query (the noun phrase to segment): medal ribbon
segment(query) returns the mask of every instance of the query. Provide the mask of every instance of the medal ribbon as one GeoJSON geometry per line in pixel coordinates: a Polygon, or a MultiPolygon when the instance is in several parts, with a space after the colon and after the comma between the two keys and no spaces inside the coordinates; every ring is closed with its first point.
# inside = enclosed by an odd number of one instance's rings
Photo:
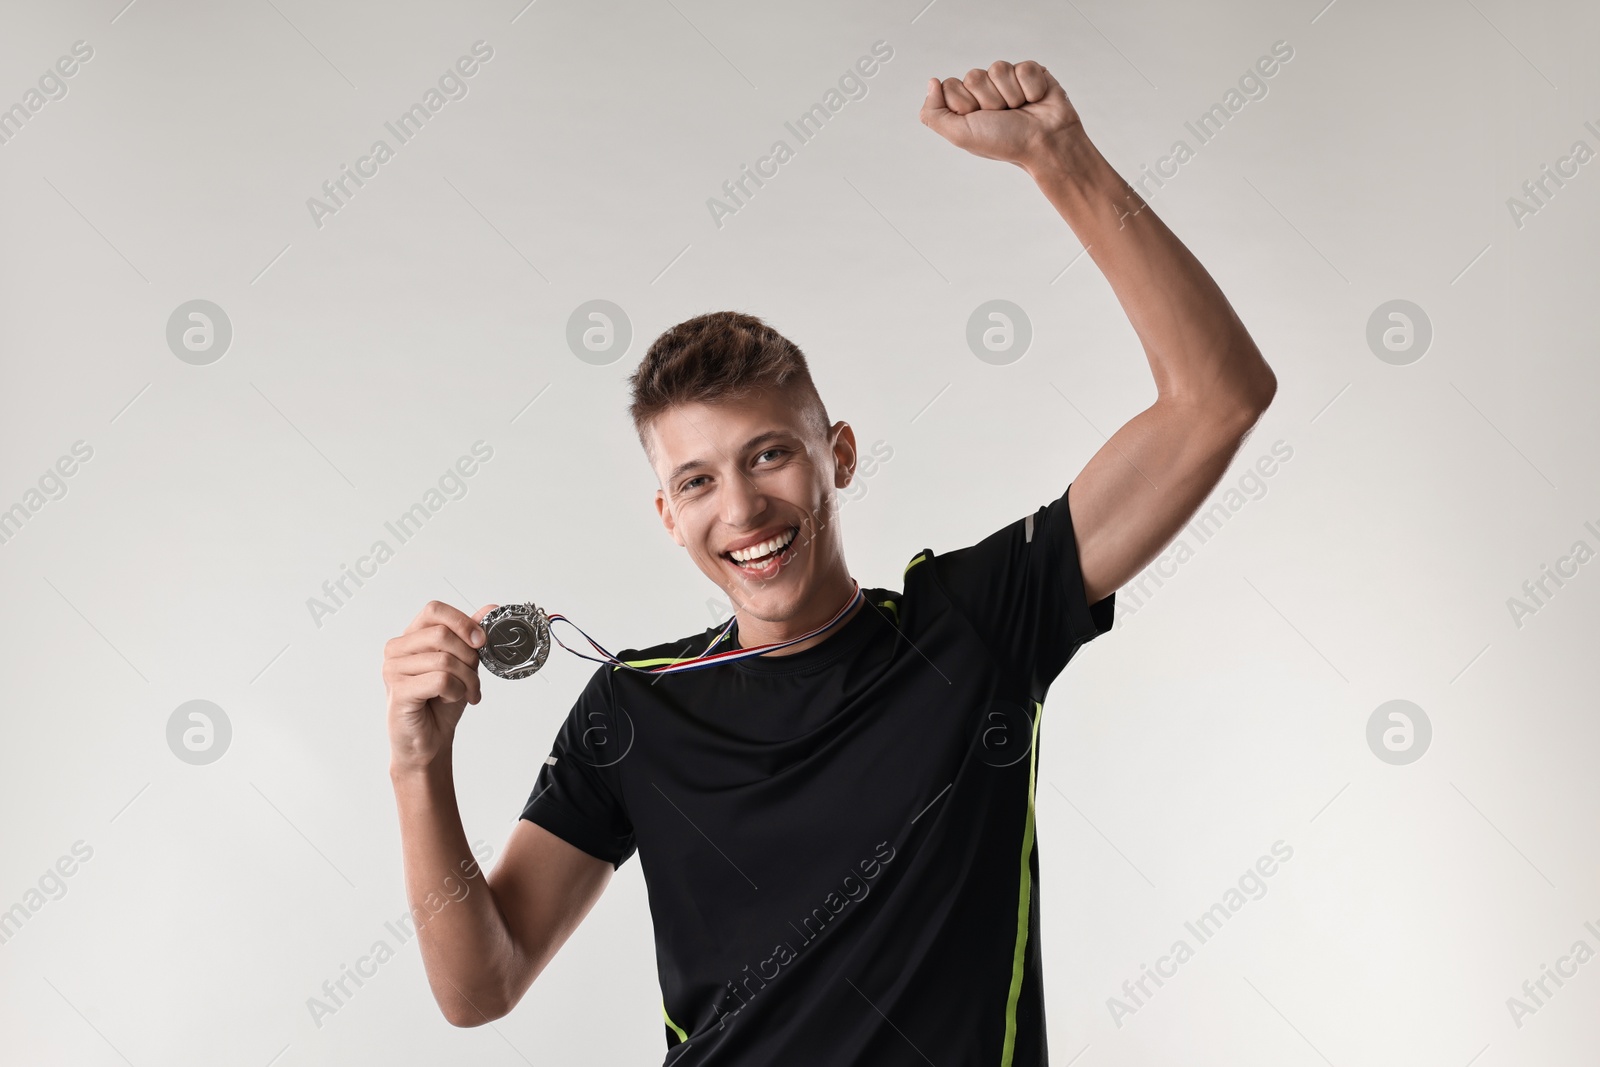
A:
{"type": "Polygon", "coordinates": [[[796,644],[825,632],[837,625],[863,595],[858,583],[853,579],[854,592],[849,601],[825,624],[801,636],[785,641],[765,644],[748,648],[730,649],[712,654],[711,649],[728,637],[737,619],[737,614],[727,622],[699,656],[650,668],[639,668],[620,660],[596,642],[571,620],[559,613],[551,613],[546,616],[551,626],[551,637],[563,648],[575,655],[596,662],[608,663],[640,673],[663,675],[687,672],[760,655],[796,644]],[[553,625],[558,620],[573,626],[605,658],[601,659],[577,651],[567,646],[554,634],[553,625]]]}

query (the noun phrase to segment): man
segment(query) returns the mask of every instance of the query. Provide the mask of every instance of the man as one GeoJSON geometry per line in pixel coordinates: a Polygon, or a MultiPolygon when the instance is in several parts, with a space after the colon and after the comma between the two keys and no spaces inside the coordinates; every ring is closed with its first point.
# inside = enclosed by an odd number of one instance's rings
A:
{"type": "Polygon", "coordinates": [[[858,455],[852,428],[829,420],[798,349],[757,319],[724,311],[683,322],[656,340],[632,378],[634,422],[661,487],[655,499],[664,528],[736,608],[732,625],[621,654],[596,670],[559,732],[494,873],[477,872],[457,811],[450,769],[451,742],[466,704],[479,702],[480,618],[433,601],[385,649],[384,675],[408,892],[417,902],[461,870],[473,889],[429,920],[418,935],[434,996],[452,1024],[474,1026],[509,1013],[592,906],[616,868],[638,851],[654,923],[668,1062],[681,1065],[1046,1064],[1034,811],[1040,718],[1048,686],[1080,646],[1111,628],[1116,589],[1150,563],[1198,508],[1276,392],[1276,378],[1210,276],[1091,144],[1060,84],[1031,60],[930,82],[920,119],[955,146],[1026,169],[1106,275],[1144,346],[1159,397],[1109,438],[1058,499],[964,549],[910,556],[900,590],[858,587],[846,568],[834,490],[850,485],[858,455]],[[691,671],[651,673],[705,654],[732,653],[733,661],[691,671]]]}

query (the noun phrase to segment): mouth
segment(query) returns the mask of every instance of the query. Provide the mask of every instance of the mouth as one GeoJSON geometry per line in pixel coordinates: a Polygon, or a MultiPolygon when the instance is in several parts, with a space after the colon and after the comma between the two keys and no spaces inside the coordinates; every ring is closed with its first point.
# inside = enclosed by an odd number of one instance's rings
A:
{"type": "Polygon", "coordinates": [[[743,575],[756,578],[767,578],[773,576],[787,561],[797,549],[799,527],[792,526],[782,533],[762,544],[733,552],[721,553],[722,558],[737,571],[743,575]]]}

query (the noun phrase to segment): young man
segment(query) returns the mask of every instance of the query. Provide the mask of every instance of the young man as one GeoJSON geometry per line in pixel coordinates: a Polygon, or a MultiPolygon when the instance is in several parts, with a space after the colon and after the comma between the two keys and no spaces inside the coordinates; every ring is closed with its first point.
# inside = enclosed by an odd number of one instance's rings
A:
{"type": "Polygon", "coordinates": [[[901,590],[857,587],[845,564],[834,491],[850,484],[858,454],[851,426],[829,420],[798,349],[757,319],[724,311],[682,322],[655,341],[632,379],[634,424],[661,485],[655,501],[665,529],[736,608],[732,625],[630,651],[595,671],[557,735],[497,869],[486,878],[475,867],[455,803],[449,753],[465,704],[479,701],[480,618],[432,601],[385,650],[384,675],[408,892],[415,903],[464,870],[472,889],[419,929],[432,992],[451,1023],[474,1026],[509,1013],[592,906],[614,871],[637,851],[650,896],[668,1061],[678,1065],[1046,1064],[1034,810],[1041,714],[1048,687],[1080,646],[1111,628],[1115,590],[1150,562],[1200,506],[1275,393],[1276,379],[1210,276],[1093,147],[1059,84],[1039,63],[998,63],[960,79],[930,80],[921,120],[957,147],[1025,168],[1105,273],[1145,348],[1159,397],[1109,439],[1059,498],[964,549],[910,555],[901,590]],[[738,649],[752,654],[670,676],[651,669],[738,649]]]}

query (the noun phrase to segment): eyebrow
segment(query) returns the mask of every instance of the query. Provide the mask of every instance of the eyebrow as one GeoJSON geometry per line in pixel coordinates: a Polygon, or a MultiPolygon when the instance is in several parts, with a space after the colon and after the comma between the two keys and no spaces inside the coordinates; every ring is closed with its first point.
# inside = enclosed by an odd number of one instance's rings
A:
{"type": "MultiPolygon", "coordinates": [[[[794,436],[790,431],[770,430],[757,435],[746,442],[739,451],[746,452],[758,445],[773,439],[790,439],[794,436]]],[[[703,458],[696,458],[680,464],[670,472],[666,483],[670,486],[678,480],[680,476],[692,470],[709,465],[710,461],[703,458]]]]}

